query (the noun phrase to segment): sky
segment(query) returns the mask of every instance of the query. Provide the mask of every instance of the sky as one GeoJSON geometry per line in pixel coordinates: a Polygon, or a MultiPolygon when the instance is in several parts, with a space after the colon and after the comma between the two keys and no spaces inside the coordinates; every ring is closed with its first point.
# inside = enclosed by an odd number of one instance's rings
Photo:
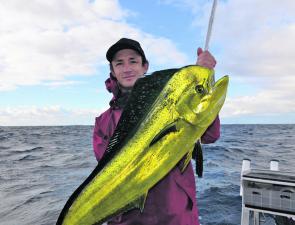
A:
{"type": "MultiPolygon", "coordinates": [[[[39,0],[22,1],[18,0],[0,0],[0,126],[55,125],[93,125],[96,116],[108,108],[108,104],[112,95],[106,91],[104,82],[109,75],[109,66],[105,56],[107,49],[122,37],[133,38],[140,42],[150,63],[149,72],[195,64],[197,47],[204,47],[209,18],[212,4],[211,0],[54,0],[47,1],[39,0]]],[[[222,124],[260,124],[295,123],[295,103],[294,99],[295,81],[295,40],[295,0],[218,0],[209,49],[218,62],[215,71],[216,79],[229,74],[230,82],[226,101],[220,113],[222,124]]]]}

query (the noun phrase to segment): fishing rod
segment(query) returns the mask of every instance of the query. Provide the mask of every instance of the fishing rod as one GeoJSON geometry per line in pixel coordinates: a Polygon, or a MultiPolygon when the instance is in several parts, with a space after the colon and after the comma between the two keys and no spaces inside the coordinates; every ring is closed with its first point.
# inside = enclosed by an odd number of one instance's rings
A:
{"type": "MultiPolygon", "coordinates": [[[[194,148],[196,155],[194,155],[194,157],[196,160],[196,172],[199,178],[202,178],[203,176],[203,155],[202,146],[200,142],[200,140],[198,140],[194,148]]],[[[204,51],[208,51],[209,47],[209,43],[211,36],[214,19],[215,12],[217,4],[217,0],[214,0],[212,6],[211,13],[209,21],[208,27],[205,44],[204,51]]],[[[215,83],[215,74],[213,74],[213,83],[215,83]]]]}
{"type": "Polygon", "coordinates": [[[212,30],[214,19],[217,3],[217,0],[213,0],[212,8],[211,9],[211,13],[209,21],[207,33],[206,38],[205,45],[204,49],[205,51],[209,49],[209,44],[211,36],[212,30]]]}

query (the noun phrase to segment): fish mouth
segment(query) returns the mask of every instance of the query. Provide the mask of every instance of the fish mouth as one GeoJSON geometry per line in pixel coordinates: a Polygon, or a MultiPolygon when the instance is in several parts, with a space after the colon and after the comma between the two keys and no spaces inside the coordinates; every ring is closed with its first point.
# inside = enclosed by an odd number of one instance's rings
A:
{"type": "Polygon", "coordinates": [[[212,99],[213,97],[213,102],[216,102],[217,105],[220,105],[221,103],[221,107],[223,104],[226,96],[229,80],[229,76],[226,75],[221,78],[214,84],[213,88],[212,99]]]}
{"type": "Polygon", "coordinates": [[[227,90],[229,81],[229,76],[226,75],[219,79],[214,85],[212,89],[212,93],[210,96],[210,105],[212,105],[212,107],[209,107],[210,113],[214,113],[214,111],[216,115],[215,118],[220,111],[225,101],[226,97],[227,90]]]}

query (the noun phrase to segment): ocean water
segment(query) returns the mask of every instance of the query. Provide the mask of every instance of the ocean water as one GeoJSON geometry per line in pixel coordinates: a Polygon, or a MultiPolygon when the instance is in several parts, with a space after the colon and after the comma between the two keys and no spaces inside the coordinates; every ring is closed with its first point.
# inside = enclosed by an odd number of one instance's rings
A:
{"type": "MultiPolygon", "coordinates": [[[[67,199],[97,165],[92,149],[92,126],[57,126],[55,127],[0,127],[0,225],[50,225],[55,224],[57,218],[67,199]]],[[[222,125],[222,137],[215,144],[204,145],[204,173],[203,178],[197,178],[197,196],[201,225],[235,225],[240,224],[241,214],[241,199],[239,195],[240,175],[242,160],[246,158],[251,159],[252,168],[268,169],[270,159],[276,159],[280,161],[280,171],[295,171],[295,125],[222,125]]],[[[260,224],[274,225],[275,223],[271,216],[265,215],[265,222],[260,224]]]]}

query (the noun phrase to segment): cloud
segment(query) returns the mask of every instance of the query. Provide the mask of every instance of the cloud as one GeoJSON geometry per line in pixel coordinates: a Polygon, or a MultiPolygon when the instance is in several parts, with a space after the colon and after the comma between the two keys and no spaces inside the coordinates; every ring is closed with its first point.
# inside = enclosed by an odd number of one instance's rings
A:
{"type": "Polygon", "coordinates": [[[242,83],[255,87],[255,92],[241,96],[237,93],[229,98],[227,100],[222,113],[225,117],[236,116],[275,115],[282,115],[285,113],[295,113],[293,99],[295,87],[295,79],[294,75],[295,67],[293,60],[295,57],[295,46],[294,42],[295,36],[295,2],[290,0],[282,2],[265,0],[257,1],[251,0],[247,1],[237,0],[231,0],[227,1],[220,1],[216,13],[215,21],[211,45],[218,46],[218,69],[230,75],[232,84],[237,84],[242,83]]]}
{"type": "Polygon", "coordinates": [[[0,108],[0,126],[26,126],[43,125],[47,126],[58,125],[70,125],[74,124],[79,125],[90,125],[94,124],[93,118],[94,118],[104,111],[104,109],[68,109],[58,106],[48,106],[44,107],[30,106],[23,106],[19,107],[12,107],[0,108]]]}
{"type": "MultiPolygon", "coordinates": [[[[259,1],[259,5],[257,5],[257,1],[253,0],[246,1],[242,0],[229,0],[225,1],[218,1],[215,17],[210,45],[213,52],[218,60],[218,69],[234,75],[238,79],[248,82],[259,81],[263,86],[274,85],[284,86],[283,84],[289,85],[287,81],[293,81],[295,66],[293,60],[295,57],[295,46],[294,42],[295,38],[295,2],[292,0],[287,0],[283,2],[264,0],[259,1]],[[278,76],[283,78],[282,82],[278,80],[278,76]]],[[[192,0],[160,0],[159,2],[163,4],[168,4],[191,11],[195,18],[192,23],[200,32],[205,37],[207,30],[212,4],[213,1],[202,1],[197,2],[192,0]]]]}
{"type": "Polygon", "coordinates": [[[252,0],[248,1],[236,0],[231,0],[219,5],[216,17],[213,39],[222,47],[222,65],[226,70],[233,71],[237,76],[241,76],[246,79],[261,76],[268,78],[276,79],[278,75],[291,76],[295,68],[294,64],[292,60],[295,56],[295,46],[294,42],[295,34],[295,17],[294,13],[295,7],[295,2],[287,0],[283,2],[273,1],[261,0],[258,6],[256,1],[252,0]]]}
{"type": "MultiPolygon", "coordinates": [[[[245,89],[248,85],[250,90],[256,90],[252,92],[243,89],[243,96],[236,91],[228,97],[220,115],[225,118],[265,116],[274,116],[287,114],[291,113],[295,114],[295,104],[293,100],[295,85],[295,78],[294,74],[295,68],[293,61],[295,57],[295,46],[294,42],[295,38],[295,2],[291,0],[280,2],[273,0],[261,0],[258,5],[256,0],[251,0],[247,1],[241,0],[229,0],[225,1],[218,1],[211,40],[210,47],[218,61],[217,73],[225,73],[230,75],[230,83],[229,90],[234,85],[242,85],[245,89]]],[[[183,8],[190,9],[191,13],[195,14],[195,18],[192,24],[201,31],[200,35],[205,37],[212,5],[212,2],[206,2],[202,1],[198,2],[188,0],[184,1],[174,0],[162,0],[161,2],[183,8]]]]}
{"type": "Polygon", "coordinates": [[[147,55],[153,57],[153,64],[161,64],[169,62],[178,65],[184,64],[187,60],[185,55],[175,48],[172,42],[168,39],[156,37],[126,23],[126,18],[133,15],[132,11],[124,10],[116,0],[83,1],[58,0],[46,1],[30,1],[25,4],[21,4],[19,0],[0,1],[0,44],[1,48],[0,57],[0,91],[14,89],[22,85],[37,85],[45,83],[49,81],[54,82],[60,82],[67,79],[74,75],[89,76],[96,73],[98,66],[106,64],[105,55],[108,46],[109,46],[123,36],[140,39],[144,48],[147,49],[147,55]],[[167,53],[164,61],[162,54],[163,50],[167,53]],[[154,46],[162,46],[158,49],[154,46]]]}
{"type": "Polygon", "coordinates": [[[295,113],[295,103],[292,98],[289,98],[289,92],[284,91],[270,90],[257,93],[255,96],[241,96],[233,98],[228,98],[225,103],[224,107],[222,110],[222,116],[225,117],[250,116],[256,115],[261,116],[270,116],[280,114],[282,115],[286,113],[295,113]]]}
{"type": "MultiPolygon", "coordinates": [[[[62,85],[72,85],[77,84],[76,80],[71,80],[72,76],[90,76],[97,73],[101,66],[106,66],[105,54],[107,47],[123,36],[134,38],[140,40],[148,58],[153,58],[153,65],[177,66],[188,63],[186,56],[176,48],[172,40],[152,35],[126,22],[128,18],[136,13],[122,8],[117,0],[77,1],[63,0],[41,1],[31,1],[21,4],[19,0],[0,1],[0,91],[11,90],[23,85],[39,85],[52,87],[62,85]]],[[[225,73],[230,75],[230,93],[221,114],[227,117],[280,114],[289,112],[294,113],[294,105],[292,101],[295,88],[295,65],[293,61],[295,57],[295,1],[287,0],[281,2],[273,0],[260,0],[259,5],[253,0],[227,0],[218,2],[210,47],[218,61],[217,74],[225,73]],[[233,84],[236,91],[241,83],[243,87],[254,86],[248,89],[254,92],[242,90],[241,94],[231,91],[233,84]]],[[[202,0],[197,3],[192,0],[159,0],[158,3],[172,5],[190,11],[197,19],[191,23],[200,31],[200,35],[205,36],[212,2],[202,0]]]]}

